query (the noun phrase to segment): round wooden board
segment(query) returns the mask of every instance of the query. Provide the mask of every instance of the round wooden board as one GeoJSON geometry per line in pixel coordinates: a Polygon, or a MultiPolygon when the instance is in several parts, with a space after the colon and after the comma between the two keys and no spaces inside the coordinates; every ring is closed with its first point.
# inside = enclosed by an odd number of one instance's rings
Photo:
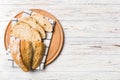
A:
{"type": "MultiPolygon", "coordinates": [[[[44,65],[47,65],[54,61],[60,53],[61,50],[63,46],[64,40],[64,35],[62,27],[58,20],[51,14],[46,11],[38,9],[29,9],[37,13],[39,13],[43,15],[44,16],[46,16],[54,20],[55,22],[56,20],[56,23],[54,29],[52,38],[50,46],[48,53],[47,60],[46,59],[46,64],[44,65]]],[[[7,49],[10,39],[10,35],[11,21],[10,21],[7,27],[5,32],[4,39],[5,48],[7,49]]],[[[19,13],[14,17],[16,18],[20,18],[22,15],[23,11],[19,13]]]]}

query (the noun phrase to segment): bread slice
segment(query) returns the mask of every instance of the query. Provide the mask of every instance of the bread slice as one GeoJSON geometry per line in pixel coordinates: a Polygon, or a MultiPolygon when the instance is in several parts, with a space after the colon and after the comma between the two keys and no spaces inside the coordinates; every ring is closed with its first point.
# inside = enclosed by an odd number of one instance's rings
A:
{"type": "Polygon", "coordinates": [[[53,27],[52,26],[49,22],[49,21],[45,19],[43,15],[37,14],[33,14],[32,17],[33,18],[42,26],[45,31],[49,32],[53,31],[53,27]]]}
{"type": "Polygon", "coordinates": [[[30,27],[29,25],[21,21],[20,21],[16,23],[11,30],[11,36],[13,36],[21,39],[22,40],[35,41],[41,41],[41,37],[38,31],[31,28],[30,27]]]}
{"type": "Polygon", "coordinates": [[[40,26],[42,25],[39,25],[36,21],[36,20],[31,17],[27,17],[23,19],[20,20],[28,24],[33,28],[37,30],[38,30],[41,35],[41,36],[43,40],[46,36],[44,29],[40,26]]]}
{"type": "Polygon", "coordinates": [[[11,55],[16,64],[20,67],[23,71],[28,72],[29,70],[24,64],[23,60],[21,56],[20,49],[20,40],[16,39],[18,40],[15,40],[11,41],[10,45],[11,55]]]}
{"type": "Polygon", "coordinates": [[[40,64],[42,60],[43,56],[45,52],[45,44],[41,42],[35,41],[33,42],[32,43],[34,54],[32,64],[32,68],[33,70],[37,68],[40,64]]]}
{"type": "Polygon", "coordinates": [[[21,46],[20,50],[23,61],[26,67],[31,70],[31,65],[32,67],[31,63],[32,64],[33,53],[32,46],[32,42],[30,41],[22,40],[20,44],[21,46]]]}

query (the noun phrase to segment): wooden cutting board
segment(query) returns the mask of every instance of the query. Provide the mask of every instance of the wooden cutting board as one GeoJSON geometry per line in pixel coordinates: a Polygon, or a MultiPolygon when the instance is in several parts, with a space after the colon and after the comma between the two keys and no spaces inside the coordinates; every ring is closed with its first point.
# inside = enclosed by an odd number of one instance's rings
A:
{"type": "MultiPolygon", "coordinates": [[[[46,11],[39,9],[31,9],[32,11],[38,13],[42,14],[42,15],[50,18],[54,20],[55,22],[56,20],[56,26],[55,24],[53,35],[51,41],[50,47],[48,53],[47,60],[46,61],[46,65],[50,64],[52,62],[57,58],[60,53],[60,52],[62,49],[64,41],[64,35],[63,30],[61,25],[57,19],[57,17],[56,19],[53,15],[46,11]]],[[[5,32],[4,39],[5,48],[7,49],[8,45],[10,41],[10,35],[11,21],[10,21],[7,27],[5,32]]],[[[21,18],[21,17],[23,13],[23,11],[19,13],[14,17],[17,18],[21,18]]]]}

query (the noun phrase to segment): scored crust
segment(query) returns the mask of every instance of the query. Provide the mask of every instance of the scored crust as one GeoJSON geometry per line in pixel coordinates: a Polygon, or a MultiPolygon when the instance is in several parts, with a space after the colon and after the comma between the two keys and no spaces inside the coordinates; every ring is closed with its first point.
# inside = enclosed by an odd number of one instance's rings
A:
{"type": "Polygon", "coordinates": [[[46,36],[44,29],[40,26],[42,25],[39,25],[36,21],[36,20],[31,17],[27,17],[20,20],[21,21],[22,21],[28,24],[34,29],[38,30],[41,35],[41,36],[43,40],[46,36]]]}
{"type": "Polygon", "coordinates": [[[31,28],[30,27],[29,25],[21,21],[20,21],[16,23],[11,30],[11,36],[13,36],[21,39],[22,40],[35,41],[41,41],[41,37],[38,31],[31,28]]]}
{"type": "Polygon", "coordinates": [[[42,60],[43,56],[45,52],[45,44],[41,42],[35,41],[33,42],[32,43],[34,54],[32,64],[32,68],[33,70],[37,68],[40,64],[42,60]]]}
{"type": "Polygon", "coordinates": [[[53,28],[51,24],[49,23],[51,22],[47,22],[49,21],[45,19],[43,15],[37,14],[33,14],[31,17],[35,19],[44,29],[45,31],[49,32],[53,31],[53,28]]]}

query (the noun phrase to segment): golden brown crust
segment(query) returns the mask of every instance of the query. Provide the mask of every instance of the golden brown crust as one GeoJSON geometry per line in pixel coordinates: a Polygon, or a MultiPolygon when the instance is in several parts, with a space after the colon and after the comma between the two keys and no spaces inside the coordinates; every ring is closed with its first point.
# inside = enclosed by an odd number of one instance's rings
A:
{"type": "Polygon", "coordinates": [[[22,40],[20,46],[21,44],[21,50],[20,48],[22,58],[25,65],[28,69],[31,69],[32,59],[33,56],[32,43],[29,41],[22,40]]]}
{"type": "Polygon", "coordinates": [[[20,46],[19,48],[20,41],[15,40],[13,41],[12,42],[10,46],[11,52],[11,54],[15,62],[23,71],[28,72],[30,70],[24,65],[20,52],[20,46]]]}
{"type": "Polygon", "coordinates": [[[44,43],[36,41],[32,43],[34,54],[33,58],[32,67],[33,70],[37,68],[40,64],[42,60],[45,50],[45,46],[44,43]]]}
{"type": "Polygon", "coordinates": [[[17,60],[17,56],[19,56],[15,53],[13,53],[11,54],[15,62],[23,71],[28,72],[29,70],[24,64],[22,58],[20,56],[19,60],[17,60]]]}

